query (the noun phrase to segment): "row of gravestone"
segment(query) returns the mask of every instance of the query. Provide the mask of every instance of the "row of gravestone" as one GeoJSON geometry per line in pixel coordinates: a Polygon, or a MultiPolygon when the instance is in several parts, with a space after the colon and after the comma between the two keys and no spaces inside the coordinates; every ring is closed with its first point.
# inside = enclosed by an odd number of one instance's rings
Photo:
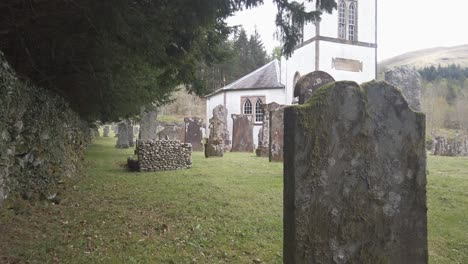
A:
{"type": "Polygon", "coordinates": [[[434,138],[431,148],[431,154],[438,156],[468,156],[468,137],[457,134],[455,139],[448,139],[444,137],[439,136],[434,138]]]}

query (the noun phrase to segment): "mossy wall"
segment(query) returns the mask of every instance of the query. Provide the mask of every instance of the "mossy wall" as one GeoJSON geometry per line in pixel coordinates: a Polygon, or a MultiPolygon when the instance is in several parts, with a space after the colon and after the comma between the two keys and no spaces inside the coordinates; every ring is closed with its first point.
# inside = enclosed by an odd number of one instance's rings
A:
{"type": "Polygon", "coordinates": [[[26,199],[44,198],[56,196],[57,185],[63,180],[77,176],[86,146],[90,142],[92,134],[87,122],[82,121],[76,113],[72,111],[64,99],[47,90],[35,87],[18,78],[0,51],[0,204],[10,196],[17,194],[26,199]]]}

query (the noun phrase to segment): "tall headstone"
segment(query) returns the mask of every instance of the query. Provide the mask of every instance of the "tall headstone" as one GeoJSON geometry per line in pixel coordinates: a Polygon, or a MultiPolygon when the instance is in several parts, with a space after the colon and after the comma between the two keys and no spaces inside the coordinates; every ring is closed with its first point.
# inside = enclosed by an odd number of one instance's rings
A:
{"type": "Polygon", "coordinates": [[[270,126],[269,133],[270,131],[269,142],[269,161],[279,162],[283,162],[284,138],[284,107],[279,107],[270,111],[270,126]]]}
{"type": "Polygon", "coordinates": [[[183,133],[184,128],[173,123],[174,124],[169,124],[164,127],[158,134],[159,140],[178,140],[182,142],[181,133],[183,133]]]}
{"type": "Polygon", "coordinates": [[[110,126],[109,125],[105,125],[107,126],[104,126],[103,131],[103,136],[105,137],[109,137],[110,130],[110,126]]]}
{"type": "Polygon", "coordinates": [[[397,89],[384,82],[371,82],[359,87],[355,82],[339,82],[319,89],[305,105],[288,107],[285,111],[284,202],[284,263],[428,263],[427,230],[425,122],[424,114],[413,111],[397,89]]]}
{"type": "Polygon", "coordinates": [[[320,71],[315,71],[301,77],[296,84],[294,88],[294,97],[299,97],[298,103],[303,104],[311,97],[313,93],[321,87],[326,85],[335,81],[331,75],[326,72],[320,71]]]}
{"type": "Polygon", "coordinates": [[[417,70],[408,66],[402,66],[389,71],[385,72],[385,81],[392,85],[396,87],[400,90],[410,106],[417,111],[421,111],[421,93],[422,81],[421,77],[417,70]]]}
{"type": "Polygon", "coordinates": [[[232,114],[231,116],[233,120],[233,130],[232,143],[232,147],[231,152],[253,152],[254,148],[253,135],[253,115],[236,114],[232,114]]]}
{"type": "Polygon", "coordinates": [[[116,147],[119,148],[129,148],[130,146],[129,139],[128,126],[127,122],[124,121],[118,124],[118,133],[116,147]]]}
{"type": "Polygon", "coordinates": [[[205,145],[205,158],[212,157],[221,157],[224,155],[225,145],[225,141],[228,135],[228,131],[226,122],[227,116],[227,110],[223,105],[219,105],[213,109],[213,117],[209,121],[209,126],[210,134],[205,145]]]}
{"type": "Polygon", "coordinates": [[[140,133],[139,139],[144,140],[153,140],[158,139],[158,133],[157,129],[158,125],[157,116],[157,111],[152,105],[151,107],[147,107],[148,109],[144,107],[141,108],[140,133]]]}
{"type": "Polygon", "coordinates": [[[273,103],[262,105],[262,109],[264,114],[264,116],[261,129],[260,129],[258,137],[258,146],[256,150],[256,155],[259,157],[269,157],[270,134],[270,112],[277,109],[281,107],[282,106],[275,102],[271,102],[273,103]]]}
{"type": "Polygon", "coordinates": [[[129,120],[125,121],[127,122],[128,132],[128,134],[129,146],[132,147],[134,146],[134,128],[131,121],[129,120]]]}
{"type": "Polygon", "coordinates": [[[191,143],[192,145],[192,150],[195,151],[202,151],[203,147],[202,143],[203,139],[202,131],[201,129],[203,125],[202,126],[203,119],[195,117],[192,117],[188,118],[184,118],[185,126],[185,143],[191,143]]]}

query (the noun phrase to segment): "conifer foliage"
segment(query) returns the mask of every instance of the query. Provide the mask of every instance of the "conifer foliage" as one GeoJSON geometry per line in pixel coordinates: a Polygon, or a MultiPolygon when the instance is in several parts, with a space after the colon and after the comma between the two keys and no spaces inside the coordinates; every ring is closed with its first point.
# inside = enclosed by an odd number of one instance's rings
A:
{"type": "MultiPolygon", "coordinates": [[[[227,38],[232,30],[226,25],[225,19],[240,10],[262,4],[262,0],[81,0],[1,0],[0,5],[0,48],[19,75],[26,78],[35,84],[53,90],[67,99],[75,110],[88,120],[114,120],[138,113],[140,106],[152,102],[164,103],[177,85],[186,85],[189,91],[199,94],[205,94],[208,86],[200,73],[200,62],[210,65],[221,62],[227,56],[225,48],[227,38]]],[[[306,12],[302,5],[286,0],[272,0],[277,4],[279,13],[276,22],[282,33],[281,37],[284,43],[283,53],[287,55],[291,53],[298,40],[299,26],[305,21],[319,20],[321,11],[306,12]]],[[[323,10],[329,12],[336,6],[335,0],[317,0],[316,4],[323,10]]]]}

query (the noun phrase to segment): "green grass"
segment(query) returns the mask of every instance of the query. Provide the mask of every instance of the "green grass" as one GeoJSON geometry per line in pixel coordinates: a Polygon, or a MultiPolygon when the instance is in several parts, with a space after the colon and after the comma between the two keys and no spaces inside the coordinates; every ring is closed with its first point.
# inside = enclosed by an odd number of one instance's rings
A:
{"type": "MultiPolygon", "coordinates": [[[[129,173],[122,168],[123,163],[133,150],[118,150],[114,148],[115,138],[99,139],[87,152],[85,174],[80,180],[65,182],[60,204],[40,203],[32,207],[20,200],[15,200],[10,204],[13,209],[0,211],[0,262],[59,263],[256,263],[282,263],[282,163],[269,163],[267,159],[244,153],[227,153],[225,157],[205,159],[201,153],[194,153],[194,167],[188,170],[154,173],[129,173]]],[[[428,198],[430,263],[468,263],[468,207],[468,158],[429,157],[428,198]]]]}

